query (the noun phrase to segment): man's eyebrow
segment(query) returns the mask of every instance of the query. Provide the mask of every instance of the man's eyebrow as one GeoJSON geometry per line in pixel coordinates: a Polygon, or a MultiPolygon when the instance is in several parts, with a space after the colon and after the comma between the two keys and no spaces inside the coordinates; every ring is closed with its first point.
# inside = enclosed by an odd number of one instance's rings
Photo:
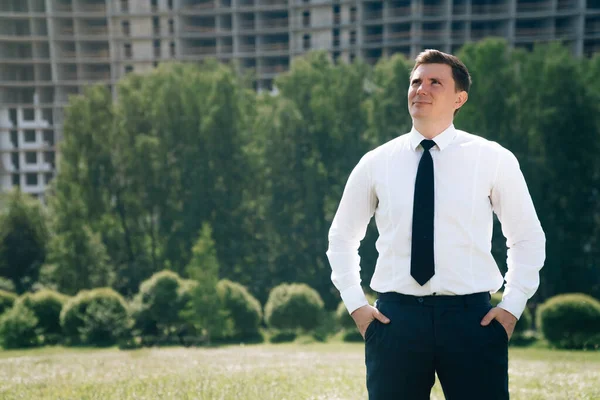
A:
{"type": "MultiPolygon", "coordinates": [[[[439,78],[434,76],[435,77],[426,78],[431,81],[433,80],[441,82],[443,82],[443,79],[439,78]]],[[[411,82],[422,81],[422,78],[420,77],[414,77],[416,78],[412,78],[411,82]]]]}

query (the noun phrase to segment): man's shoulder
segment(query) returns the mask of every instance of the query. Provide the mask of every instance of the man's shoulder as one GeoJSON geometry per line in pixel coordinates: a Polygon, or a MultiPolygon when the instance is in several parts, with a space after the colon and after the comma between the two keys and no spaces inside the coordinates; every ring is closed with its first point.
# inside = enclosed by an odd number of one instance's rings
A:
{"type": "Polygon", "coordinates": [[[391,139],[384,143],[379,145],[366,153],[364,157],[371,158],[379,158],[391,155],[395,152],[403,148],[408,140],[408,133],[406,133],[391,139]]]}
{"type": "Polygon", "coordinates": [[[457,139],[458,144],[463,145],[473,145],[483,151],[486,151],[500,155],[505,154],[512,154],[509,150],[497,142],[486,138],[482,136],[457,129],[457,139]]]}

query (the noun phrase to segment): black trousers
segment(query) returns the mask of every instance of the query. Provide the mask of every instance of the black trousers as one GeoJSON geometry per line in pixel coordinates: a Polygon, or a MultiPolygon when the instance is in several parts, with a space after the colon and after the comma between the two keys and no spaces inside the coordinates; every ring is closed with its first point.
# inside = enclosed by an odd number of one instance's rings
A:
{"type": "Polygon", "coordinates": [[[418,297],[392,293],[381,293],[375,305],[391,322],[385,325],[376,319],[368,326],[365,335],[365,354],[369,400],[428,400],[437,372],[446,400],[509,400],[508,381],[508,336],[503,326],[496,320],[484,328],[479,322],[491,308],[489,292],[461,296],[432,296],[418,297]]]}

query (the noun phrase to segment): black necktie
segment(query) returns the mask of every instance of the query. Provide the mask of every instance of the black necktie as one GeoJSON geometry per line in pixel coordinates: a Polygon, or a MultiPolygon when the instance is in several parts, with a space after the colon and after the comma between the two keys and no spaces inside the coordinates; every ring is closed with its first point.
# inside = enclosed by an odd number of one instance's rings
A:
{"type": "Polygon", "coordinates": [[[424,140],[420,143],[424,149],[423,155],[420,160],[417,172],[415,185],[414,200],[412,234],[411,275],[420,285],[424,285],[434,274],[434,179],[433,162],[432,157],[429,151],[436,143],[432,140],[424,140]]]}

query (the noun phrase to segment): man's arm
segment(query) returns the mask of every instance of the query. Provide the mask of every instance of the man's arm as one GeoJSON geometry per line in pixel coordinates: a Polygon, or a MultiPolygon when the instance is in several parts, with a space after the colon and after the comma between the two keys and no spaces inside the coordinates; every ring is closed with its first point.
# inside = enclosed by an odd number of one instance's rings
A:
{"type": "Polygon", "coordinates": [[[333,283],[338,290],[349,313],[368,304],[361,286],[360,271],[360,258],[358,252],[361,240],[364,238],[368,224],[374,213],[377,203],[377,199],[373,189],[369,161],[371,153],[367,153],[359,162],[350,175],[347,182],[340,202],[329,232],[329,246],[327,254],[332,270],[331,278],[333,283]]]}
{"type": "Polygon", "coordinates": [[[510,151],[502,149],[496,175],[496,180],[491,195],[493,209],[501,223],[503,234],[507,240],[507,264],[508,270],[505,276],[505,287],[503,299],[497,306],[514,315],[518,319],[521,315],[526,305],[527,300],[533,296],[539,286],[539,272],[545,262],[545,236],[538,218],[528,189],[517,159],[510,151]]]}

